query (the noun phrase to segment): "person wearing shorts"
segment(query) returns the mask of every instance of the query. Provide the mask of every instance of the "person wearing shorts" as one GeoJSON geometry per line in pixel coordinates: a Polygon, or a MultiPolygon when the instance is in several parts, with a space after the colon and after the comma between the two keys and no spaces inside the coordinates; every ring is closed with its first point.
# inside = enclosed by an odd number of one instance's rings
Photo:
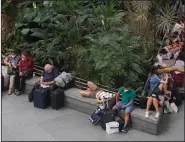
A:
{"type": "Polygon", "coordinates": [[[126,133],[127,131],[127,126],[129,122],[130,113],[131,113],[134,108],[134,100],[136,95],[134,90],[129,87],[131,86],[127,83],[126,85],[126,83],[122,86],[124,87],[119,88],[117,95],[118,94],[117,96],[116,94],[116,104],[112,109],[113,111],[121,109],[125,109],[125,113],[124,117],[125,115],[124,121],[125,119],[124,126],[124,127],[122,131],[126,133]],[[123,96],[120,98],[122,98],[120,102],[119,100],[119,95],[123,96]]]}
{"type": "Polygon", "coordinates": [[[96,94],[100,91],[102,90],[98,87],[97,88],[97,84],[96,86],[93,82],[88,81],[87,83],[88,89],[86,90],[81,90],[80,93],[83,97],[88,97],[97,99],[96,98],[96,94]]]}

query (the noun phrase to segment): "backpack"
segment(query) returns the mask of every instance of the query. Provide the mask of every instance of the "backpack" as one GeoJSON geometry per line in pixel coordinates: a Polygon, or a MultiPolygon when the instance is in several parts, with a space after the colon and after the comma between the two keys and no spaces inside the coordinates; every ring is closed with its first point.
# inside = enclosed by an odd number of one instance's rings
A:
{"type": "Polygon", "coordinates": [[[67,85],[68,84],[73,80],[73,76],[69,73],[63,72],[61,74],[54,79],[56,85],[60,87],[65,88],[67,85]]]}
{"type": "Polygon", "coordinates": [[[95,111],[94,111],[92,115],[90,115],[89,119],[92,124],[94,125],[98,125],[100,122],[100,117],[102,112],[105,107],[102,103],[100,106],[99,105],[95,111]]]}

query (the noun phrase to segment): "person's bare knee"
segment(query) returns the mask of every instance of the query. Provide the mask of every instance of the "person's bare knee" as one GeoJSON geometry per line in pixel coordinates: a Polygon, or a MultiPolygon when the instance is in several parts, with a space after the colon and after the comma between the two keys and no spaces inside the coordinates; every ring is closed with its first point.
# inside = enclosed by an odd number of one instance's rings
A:
{"type": "Polygon", "coordinates": [[[93,83],[94,82],[89,81],[87,83],[89,89],[94,90],[98,87],[93,83]]]}

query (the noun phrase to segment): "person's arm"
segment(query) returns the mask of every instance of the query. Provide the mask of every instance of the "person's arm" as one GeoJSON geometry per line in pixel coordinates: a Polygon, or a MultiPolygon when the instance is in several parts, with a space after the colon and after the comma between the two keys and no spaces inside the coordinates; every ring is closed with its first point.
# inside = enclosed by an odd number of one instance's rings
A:
{"type": "Polygon", "coordinates": [[[10,64],[8,60],[8,57],[6,57],[4,61],[4,64],[10,66],[10,64]]]}
{"type": "Polygon", "coordinates": [[[124,106],[122,107],[125,108],[129,106],[134,103],[134,100],[136,96],[135,92],[132,93],[134,94],[132,94],[130,102],[124,106]]]}
{"type": "Polygon", "coordinates": [[[22,70],[21,59],[18,64],[19,64],[19,75],[22,76],[22,70]]]}
{"type": "Polygon", "coordinates": [[[40,78],[40,84],[44,84],[43,77],[42,75],[40,78]]]}
{"type": "Polygon", "coordinates": [[[51,82],[44,82],[45,85],[48,85],[56,83],[53,81],[49,81],[51,82]]]}
{"type": "Polygon", "coordinates": [[[120,92],[116,93],[115,98],[116,96],[116,103],[120,102],[119,101],[120,93],[118,93],[120,92]]]}
{"type": "Polygon", "coordinates": [[[128,104],[123,107],[124,108],[129,106],[134,103],[133,102],[132,100],[131,100],[128,104]]]}

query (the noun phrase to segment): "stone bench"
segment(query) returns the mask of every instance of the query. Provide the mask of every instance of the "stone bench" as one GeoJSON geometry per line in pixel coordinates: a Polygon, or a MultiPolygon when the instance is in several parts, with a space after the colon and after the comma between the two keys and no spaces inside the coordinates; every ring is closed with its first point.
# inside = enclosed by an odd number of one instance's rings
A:
{"type": "MultiPolygon", "coordinates": [[[[135,129],[148,133],[152,134],[157,135],[162,117],[163,117],[162,108],[160,110],[161,114],[159,118],[159,119],[154,118],[154,112],[151,113],[153,113],[147,120],[145,117],[145,109],[141,109],[137,107],[135,107],[135,108],[131,114],[132,122],[132,128],[135,129]]],[[[97,108],[97,103],[96,105],[95,99],[90,98],[86,97],[82,97],[79,93],[79,89],[75,88],[72,88],[65,91],[65,106],[78,111],[91,115],[96,108],[97,108]]],[[[33,86],[36,81],[39,81],[39,77],[33,77],[33,78],[26,81],[26,86],[25,93],[28,94],[31,90],[33,86]]],[[[160,100],[164,100],[164,98],[160,96],[160,100]]]]}

